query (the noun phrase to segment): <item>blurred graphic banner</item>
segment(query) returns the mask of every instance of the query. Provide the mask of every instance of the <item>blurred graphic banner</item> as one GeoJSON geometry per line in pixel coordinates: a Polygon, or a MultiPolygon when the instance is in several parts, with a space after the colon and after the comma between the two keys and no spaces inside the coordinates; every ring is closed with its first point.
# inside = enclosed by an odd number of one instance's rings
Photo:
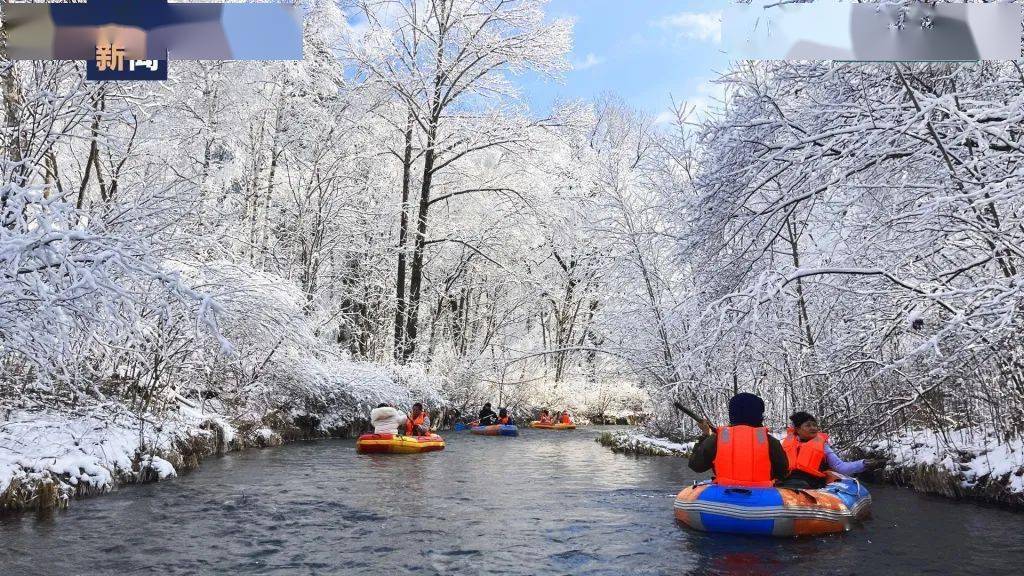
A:
{"type": "Polygon", "coordinates": [[[734,3],[723,9],[722,36],[727,55],[739,59],[787,60],[904,61],[949,61],[1014,60],[1022,58],[1022,23],[1024,19],[1024,6],[1020,3],[948,3],[900,2],[855,4],[825,0],[810,2],[770,0],[753,0],[749,3],[734,3]]]}
{"type": "Polygon", "coordinates": [[[90,0],[79,4],[4,4],[2,8],[4,25],[8,35],[7,56],[14,60],[87,60],[89,80],[125,79],[129,80],[166,79],[167,60],[302,60],[302,13],[296,5],[272,3],[256,4],[180,3],[168,4],[166,0],[90,0]]]}

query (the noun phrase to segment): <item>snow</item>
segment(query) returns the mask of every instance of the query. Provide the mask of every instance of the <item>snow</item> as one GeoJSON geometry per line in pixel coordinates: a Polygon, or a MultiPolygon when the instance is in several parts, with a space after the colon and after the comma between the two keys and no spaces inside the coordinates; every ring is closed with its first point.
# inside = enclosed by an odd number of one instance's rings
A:
{"type": "Polygon", "coordinates": [[[962,487],[972,489],[985,480],[1005,484],[1006,490],[1013,494],[1024,494],[1024,440],[1018,438],[1003,442],[993,433],[975,428],[948,432],[945,437],[939,432],[920,430],[907,432],[893,438],[875,442],[871,448],[890,454],[891,458],[890,466],[912,468],[920,465],[935,466],[960,478],[962,487]]]}
{"type": "Polygon", "coordinates": [[[236,429],[223,418],[214,418],[213,421],[223,430],[223,440],[226,445],[232,444],[236,436],[236,429]]]}
{"type": "Polygon", "coordinates": [[[639,442],[665,449],[673,452],[688,453],[694,448],[696,442],[677,443],[666,440],[643,435],[635,435],[634,439],[639,442]]]}
{"type": "Polygon", "coordinates": [[[137,471],[149,467],[161,479],[175,476],[176,472],[172,464],[156,454],[173,452],[175,439],[210,434],[198,426],[203,422],[200,418],[184,416],[163,420],[158,428],[147,423],[140,432],[137,419],[127,412],[113,411],[74,415],[51,412],[11,411],[7,421],[0,423],[0,494],[7,490],[13,480],[27,481],[58,477],[70,487],[82,487],[103,492],[110,489],[120,480],[134,480],[137,476],[137,471]]]}
{"type": "Polygon", "coordinates": [[[217,399],[199,402],[170,392],[171,407],[158,413],[134,414],[121,403],[112,401],[75,410],[19,407],[10,409],[0,424],[0,496],[16,482],[31,491],[41,483],[57,482],[60,500],[66,501],[75,493],[108,491],[119,483],[167,479],[178,475],[174,463],[180,456],[180,447],[197,438],[218,442],[218,449],[232,449],[255,443],[262,446],[281,443],[279,434],[263,423],[268,416],[288,422],[303,414],[314,417],[322,432],[346,427],[359,417],[367,417],[371,404],[382,401],[408,406],[418,399],[437,406],[444,402],[438,391],[441,381],[418,366],[384,366],[338,358],[310,359],[306,365],[317,368],[308,374],[307,385],[290,390],[293,398],[305,393],[316,400],[308,410],[297,404],[287,411],[270,411],[264,398],[258,396],[240,404],[229,405],[217,399]],[[252,430],[250,442],[242,441],[236,424],[252,430]]]}
{"type": "Polygon", "coordinates": [[[617,432],[610,435],[611,447],[627,453],[653,454],[658,455],[671,455],[688,456],[696,444],[695,442],[677,443],[664,439],[646,435],[635,431],[617,432]]]}
{"type": "Polygon", "coordinates": [[[160,480],[177,476],[177,474],[173,466],[167,461],[157,456],[147,456],[140,464],[140,469],[150,469],[156,472],[157,476],[160,480]]]}

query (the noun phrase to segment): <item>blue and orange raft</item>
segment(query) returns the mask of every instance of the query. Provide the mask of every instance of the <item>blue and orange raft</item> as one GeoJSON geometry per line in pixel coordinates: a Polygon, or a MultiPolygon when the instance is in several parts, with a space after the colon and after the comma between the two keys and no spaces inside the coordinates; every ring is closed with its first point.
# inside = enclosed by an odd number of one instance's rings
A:
{"type": "Polygon", "coordinates": [[[707,481],[685,488],[677,496],[673,507],[676,519],[691,527],[702,531],[760,535],[789,536],[821,535],[848,531],[853,521],[865,518],[870,514],[871,497],[867,489],[853,478],[842,477],[820,489],[796,489],[781,487],[733,487],[714,484],[707,481]]]}
{"type": "Polygon", "coordinates": [[[518,436],[518,428],[514,425],[491,425],[487,426],[476,426],[469,428],[472,434],[492,436],[518,436]]]}

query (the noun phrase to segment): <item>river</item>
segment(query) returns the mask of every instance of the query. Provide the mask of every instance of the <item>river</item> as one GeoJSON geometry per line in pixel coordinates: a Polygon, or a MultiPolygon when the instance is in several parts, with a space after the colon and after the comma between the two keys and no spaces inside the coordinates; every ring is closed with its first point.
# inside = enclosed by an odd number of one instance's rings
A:
{"type": "Polygon", "coordinates": [[[444,452],[408,456],[356,455],[352,440],[325,440],[232,454],[203,462],[200,470],[168,482],[126,487],[111,495],[74,502],[69,510],[42,517],[23,515],[0,519],[0,575],[199,574],[359,574],[369,576],[403,574],[599,575],[764,574],[957,574],[986,576],[1017,573],[1024,564],[1024,517],[1006,511],[930,497],[887,486],[872,486],[874,517],[844,535],[795,540],[701,534],[676,523],[671,510],[675,493],[698,477],[687,469],[683,458],[620,456],[595,443],[596,429],[582,429],[574,432],[524,431],[519,438],[483,437],[449,431],[444,452]]]}

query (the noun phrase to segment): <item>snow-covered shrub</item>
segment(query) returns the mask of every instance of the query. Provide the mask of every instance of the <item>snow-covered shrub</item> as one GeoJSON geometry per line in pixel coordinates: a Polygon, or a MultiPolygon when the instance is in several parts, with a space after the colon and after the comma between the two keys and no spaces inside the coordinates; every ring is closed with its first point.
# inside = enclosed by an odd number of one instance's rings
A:
{"type": "Polygon", "coordinates": [[[161,331],[173,314],[188,318],[177,326],[183,336],[192,340],[215,332],[217,305],[153,258],[144,239],[113,233],[98,219],[89,219],[71,203],[38,187],[23,188],[9,181],[1,186],[0,239],[0,292],[7,296],[0,300],[0,398],[22,402],[45,401],[52,405],[71,405],[88,401],[103,401],[103,382],[115,378],[125,358],[148,364],[153,373],[161,368],[151,363],[154,344],[162,346],[161,331]]]}

